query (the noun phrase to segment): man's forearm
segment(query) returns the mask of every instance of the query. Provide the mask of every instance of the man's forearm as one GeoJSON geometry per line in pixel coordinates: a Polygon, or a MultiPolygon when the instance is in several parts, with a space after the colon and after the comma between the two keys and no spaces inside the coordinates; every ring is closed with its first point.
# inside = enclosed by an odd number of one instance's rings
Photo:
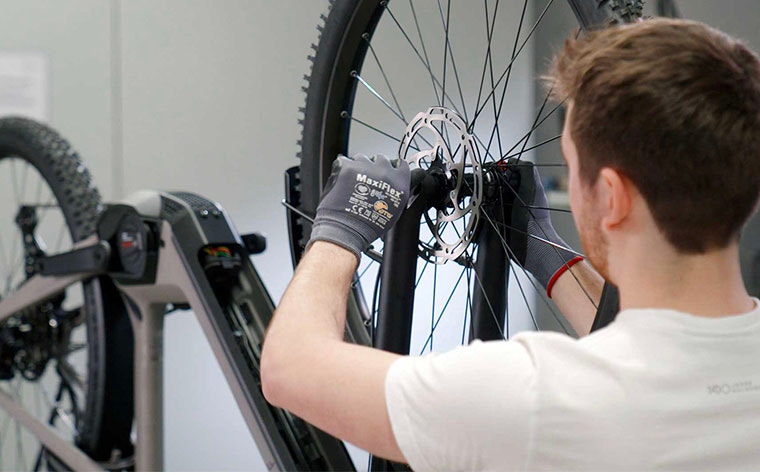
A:
{"type": "Polygon", "coordinates": [[[357,264],[357,259],[353,254],[338,246],[327,242],[316,242],[304,256],[274,315],[268,330],[262,355],[262,372],[277,379],[285,378],[298,380],[298,372],[310,371],[306,364],[312,360],[311,344],[321,345],[320,341],[342,340],[345,322],[347,296],[357,264]]]}
{"type": "Polygon", "coordinates": [[[405,461],[391,430],[385,397],[385,380],[389,367],[400,356],[343,341],[347,297],[357,264],[356,255],[329,242],[317,241],[304,256],[276,312],[267,334],[261,358],[261,376],[264,395],[270,403],[287,410],[333,435],[388,459],[405,461]]]}

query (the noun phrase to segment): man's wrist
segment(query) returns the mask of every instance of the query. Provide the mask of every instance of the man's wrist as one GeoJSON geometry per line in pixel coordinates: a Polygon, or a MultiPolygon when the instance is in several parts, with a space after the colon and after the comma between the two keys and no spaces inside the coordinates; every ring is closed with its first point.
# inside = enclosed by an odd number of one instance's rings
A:
{"type": "Polygon", "coordinates": [[[559,268],[552,276],[548,282],[546,288],[547,297],[552,298],[552,291],[556,283],[562,275],[569,271],[572,266],[584,260],[582,256],[575,256],[559,268]]]}
{"type": "Polygon", "coordinates": [[[325,240],[318,240],[310,242],[306,256],[310,255],[314,258],[323,259],[331,263],[340,268],[346,268],[351,267],[354,271],[358,266],[360,257],[350,250],[340,244],[325,240]]]}

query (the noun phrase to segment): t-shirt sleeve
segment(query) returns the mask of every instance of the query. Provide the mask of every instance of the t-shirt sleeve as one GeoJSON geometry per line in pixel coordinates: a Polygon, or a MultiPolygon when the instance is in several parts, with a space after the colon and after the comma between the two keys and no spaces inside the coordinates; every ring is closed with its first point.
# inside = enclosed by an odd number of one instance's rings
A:
{"type": "Polygon", "coordinates": [[[420,357],[403,357],[392,364],[387,375],[385,386],[387,408],[393,431],[400,449],[413,469],[417,471],[442,471],[524,470],[530,447],[535,387],[535,367],[529,351],[518,339],[507,342],[479,342],[442,354],[433,354],[420,357]]]}

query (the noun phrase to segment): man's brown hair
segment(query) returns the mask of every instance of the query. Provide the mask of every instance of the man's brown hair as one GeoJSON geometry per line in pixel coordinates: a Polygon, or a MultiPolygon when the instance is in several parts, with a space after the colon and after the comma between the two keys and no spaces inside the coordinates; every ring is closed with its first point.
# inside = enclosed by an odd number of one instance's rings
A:
{"type": "Polygon", "coordinates": [[[700,253],[725,246],[735,240],[755,207],[760,189],[760,60],[745,45],[723,33],[697,22],[667,19],[655,19],[598,31],[576,39],[568,39],[549,76],[555,97],[572,102],[570,130],[578,152],[580,178],[587,184],[595,184],[600,168],[610,167],[627,177],[642,193],[658,226],[671,244],[683,253],[700,253]]]}

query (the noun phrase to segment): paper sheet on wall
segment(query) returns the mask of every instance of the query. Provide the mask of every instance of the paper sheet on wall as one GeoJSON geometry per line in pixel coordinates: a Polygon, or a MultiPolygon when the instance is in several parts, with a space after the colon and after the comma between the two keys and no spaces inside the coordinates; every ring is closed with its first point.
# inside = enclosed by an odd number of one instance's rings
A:
{"type": "Polygon", "coordinates": [[[49,120],[50,109],[49,104],[49,68],[47,55],[40,53],[24,53],[4,52],[0,51],[0,116],[19,115],[45,122],[49,120]]]}

